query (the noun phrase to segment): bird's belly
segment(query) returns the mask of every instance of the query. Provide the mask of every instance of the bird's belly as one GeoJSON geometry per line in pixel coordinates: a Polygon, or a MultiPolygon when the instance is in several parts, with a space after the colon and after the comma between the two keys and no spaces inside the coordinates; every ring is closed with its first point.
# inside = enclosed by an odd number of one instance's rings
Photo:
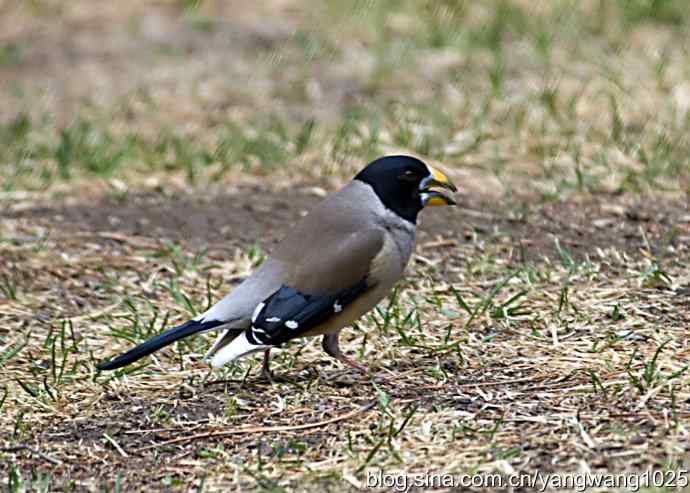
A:
{"type": "Polygon", "coordinates": [[[333,316],[323,323],[305,332],[303,336],[315,336],[337,331],[351,324],[373,308],[388,294],[396,282],[401,277],[410,254],[402,251],[400,247],[389,234],[385,240],[382,250],[372,261],[368,281],[374,285],[372,289],[366,292],[349,304],[344,307],[343,311],[333,316]]]}
{"type": "Polygon", "coordinates": [[[392,287],[392,284],[384,286],[380,284],[373,289],[365,293],[349,304],[344,307],[343,311],[329,318],[328,320],[304,333],[303,336],[316,336],[325,334],[335,332],[351,324],[373,308],[386,296],[392,287]]]}

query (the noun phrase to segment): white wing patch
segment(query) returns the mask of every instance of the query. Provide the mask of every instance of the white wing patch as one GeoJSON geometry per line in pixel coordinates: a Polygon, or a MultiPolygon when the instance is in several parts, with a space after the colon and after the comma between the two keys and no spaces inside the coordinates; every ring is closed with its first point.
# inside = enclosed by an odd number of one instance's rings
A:
{"type": "Polygon", "coordinates": [[[285,322],[285,326],[290,329],[296,329],[299,327],[299,323],[294,320],[289,320],[285,322]]]}
{"type": "Polygon", "coordinates": [[[271,323],[280,322],[281,320],[281,318],[277,317],[274,316],[274,317],[267,318],[265,321],[271,323]]]}
{"type": "Polygon", "coordinates": [[[343,306],[340,304],[338,300],[336,300],[333,305],[333,307],[334,313],[338,313],[342,311],[343,310],[343,306]]]}
{"type": "Polygon", "coordinates": [[[260,302],[255,308],[252,315],[252,323],[256,323],[256,319],[263,308],[264,308],[265,304],[266,303],[260,302]]]}

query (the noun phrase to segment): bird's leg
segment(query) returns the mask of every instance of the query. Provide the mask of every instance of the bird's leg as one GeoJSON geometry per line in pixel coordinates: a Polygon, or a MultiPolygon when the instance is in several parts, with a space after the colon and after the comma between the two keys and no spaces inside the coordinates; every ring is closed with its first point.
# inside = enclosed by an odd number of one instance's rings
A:
{"type": "Polygon", "coordinates": [[[330,356],[364,374],[368,373],[368,368],[349,358],[342,353],[339,347],[339,332],[324,335],[322,342],[322,346],[325,352],[330,356]]]}
{"type": "Polygon", "coordinates": [[[262,371],[261,373],[263,377],[272,382],[272,376],[270,368],[270,348],[264,350],[262,366],[262,371]]]}

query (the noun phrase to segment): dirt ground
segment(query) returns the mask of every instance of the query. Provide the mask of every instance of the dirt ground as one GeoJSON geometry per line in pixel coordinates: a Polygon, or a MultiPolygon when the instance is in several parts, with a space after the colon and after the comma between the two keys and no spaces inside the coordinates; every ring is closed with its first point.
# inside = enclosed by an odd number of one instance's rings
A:
{"type": "MultiPolygon", "coordinates": [[[[339,428],[329,431],[319,428],[254,436],[242,434],[214,438],[228,428],[215,423],[219,412],[228,407],[228,395],[242,400],[241,409],[232,414],[233,423],[258,424],[262,427],[287,426],[347,414],[356,406],[375,401],[376,388],[401,405],[414,404],[417,414],[443,410],[502,419],[511,426],[514,440],[544,472],[560,470],[558,465],[549,461],[551,447],[559,448],[557,435],[530,450],[530,435],[541,432],[540,420],[513,415],[520,395],[551,396],[555,412],[569,390],[583,385],[581,376],[527,363],[517,345],[512,359],[486,349],[476,349],[476,363],[451,358],[441,363],[444,371],[455,376],[442,384],[416,379],[407,384],[402,375],[436,363],[433,353],[411,349],[404,360],[385,362],[370,386],[350,371],[336,370],[328,360],[320,357],[310,363],[296,362],[279,372],[292,380],[278,388],[256,376],[203,381],[199,371],[205,366],[195,357],[188,361],[182,374],[170,369],[176,382],[168,389],[166,381],[149,376],[134,393],[113,380],[86,401],[74,396],[62,405],[72,408],[41,419],[41,427],[27,431],[33,443],[48,444],[51,454],[61,450],[61,465],[54,467],[41,457],[27,452],[21,463],[60,477],[59,484],[91,485],[94,471],[109,484],[120,474],[128,490],[153,486],[182,474],[204,475],[198,465],[188,465],[185,461],[219,445],[234,459],[307,446],[313,454],[327,455],[339,428]],[[258,420],[252,409],[263,409],[276,395],[294,388],[301,394],[299,407],[288,415],[269,412],[258,420]],[[104,455],[104,436],[117,437],[118,448],[104,455]],[[198,432],[205,437],[175,444],[178,438],[198,432]],[[154,409],[162,423],[151,422],[154,409]],[[317,386],[319,393],[303,390],[317,386]]],[[[597,256],[597,251],[612,249],[635,258],[644,250],[663,258],[673,251],[687,258],[690,221],[685,204],[666,204],[660,207],[611,195],[507,210],[505,204],[491,205],[465,196],[458,208],[425,212],[412,278],[436,261],[431,278],[443,283],[459,283],[468,255],[479,254],[490,244],[508,265],[562,261],[553,239],[559,237],[560,247],[577,261],[597,256]]],[[[217,197],[166,198],[150,193],[128,197],[126,203],[108,199],[95,203],[24,205],[2,215],[15,232],[48,230],[56,249],[74,257],[82,250],[102,252],[95,264],[110,267],[124,277],[132,267],[132,250],[155,248],[165,242],[177,243],[190,252],[206,246],[209,258],[225,259],[235,250],[253,246],[257,241],[267,250],[282,232],[320,199],[303,189],[277,191],[253,187],[217,197]]],[[[59,305],[36,307],[36,313],[3,316],[10,326],[30,326],[37,334],[47,329],[56,318],[80,317],[87,306],[98,311],[105,304],[89,298],[89,254],[81,254],[84,263],[33,269],[27,251],[3,251],[4,264],[21,276],[23,289],[37,291],[53,282],[67,283],[59,305]]],[[[598,419],[596,427],[614,426],[613,419],[635,428],[630,440],[600,445],[582,458],[598,471],[649,467],[650,445],[664,454],[664,433],[655,422],[665,417],[656,410],[641,415],[627,403],[612,400],[606,405],[607,418],[598,419]],[[645,446],[645,454],[631,463],[638,443],[645,446]]],[[[686,287],[679,286],[667,302],[679,312],[658,314],[657,323],[687,325],[689,278],[686,287]]],[[[581,419],[594,419],[597,400],[583,396],[563,407],[575,406],[581,419]]],[[[310,490],[333,486],[330,479],[321,478],[310,484],[310,490]]],[[[89,325],[80,322],[76,338],[88,337],[89,325]]],[[[276,479],[254,479],[269,489],[276,479]]],[[[491,335],[491,328],[484,336],[510,339],[510,334],[491,335]]],[[[528,409],[528,413],[545,413],[546,407],[528,409]]],[[[641,342],[648,338],[642,332],[634,336],[641,342]]],[[[572,340],[589,337],[586,330],[572,340]]],[[[159,293],[152,293],[152,302],[162,298],[159,293]]]]}
{"type": "MultiPolygon", "coordinates": [[[[420,222],[419,243],[425,243],[441,237],[459,242],[501,242],[515,251],[516,260],[556,259],[559,255],[554,239],[573,257],[580,260],[597,249],[614,248],[634,254],[649,247],[652,254],[663,257],[669,253],[668,248],[685,250],[690,239],[688,204],[684,202],[657,203],[644,199],[632,199],[611,194],[589,196],[540,205],[496,203],[462,194],[458,207],[424,212],[420,222]]],[[[288,228],[320,201],[309,188],[276,190],[254,186],[240,189],[232,194],[204,197],[162,197],[152,192],[128,195],[125,202],[110,198],[91,203],[77,203],[73,205],[50,203],[43,206],[22,206],[4,215],[8,219],[56,230],[62,234],[91,232],[96,233],[115,232],[122,235],[145,237],[154,240],[186,241],[192,247],[228,248],[245,247],[258,243],[268,250],[288,228]]]]}

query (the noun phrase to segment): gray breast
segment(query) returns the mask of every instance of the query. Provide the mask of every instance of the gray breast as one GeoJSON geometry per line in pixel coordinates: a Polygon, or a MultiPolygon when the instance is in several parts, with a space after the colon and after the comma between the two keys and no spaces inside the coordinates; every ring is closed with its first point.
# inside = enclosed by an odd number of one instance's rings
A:
{"type": "Polygon", "coordinates": [[[382,284],[390,286],[396,282],[403,273],[414,248],[416,228],[414,224],[402,218],[392,211],[386,208],[370,186],[361,182],[353,182],[354,186],[358,188],[358,193],[362,199],[362,203],[366,203],[369,214],[376,226],[386,231],[384,246],[381,252],[372,263],[372,275],[377,276],[382,284]]]}
{"type": "Polygon", "coordinates": [[[412,253],[414,247],[416,228],[415,224],[408,221],[402,218],[392,211],[386,208],[373,191],[373,188],[370,193],[374,198],[370,200],[371,208],[374,212],[376,223],[387,231],[398,250],[400,259],[404,267],[407,263],[412,253]]]}

